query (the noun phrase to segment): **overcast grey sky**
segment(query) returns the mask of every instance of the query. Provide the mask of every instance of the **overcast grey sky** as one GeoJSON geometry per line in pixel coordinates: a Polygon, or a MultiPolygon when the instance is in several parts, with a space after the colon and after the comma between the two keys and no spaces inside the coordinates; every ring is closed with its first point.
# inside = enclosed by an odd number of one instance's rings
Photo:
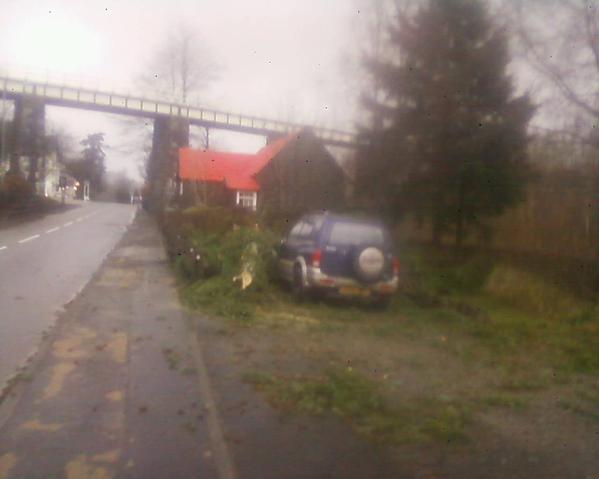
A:
{"type": "MultiPolygon", "coordinates": [[[[0,20],[0,66],[15,71],[30,69],[56,79],[65,78],[108,89],[134,91],[133,79],[143,71],[153,53],[158,49],[172,28],[183,23],[197,30],[221,67],[220,77],[204,95],[206,105],[225,110],[290,120],[316,125],[348,129],[353,126],[352,107],[353,98],[347,92],[348,77],[342,63],[352,39],[352,31],[359,17],[353,0],[153,0],[104,1],[60,0],[4,0],[0,20]]],[[[50,107],[47,114],[49,122],[62,125],[78,138],[95,131],[105,131],[107,143],[116,146],[123,144],[122,125],[108,115],[61,109],[50,107]]],[[[253,151],[264,143],[264,138],[215,135],[213,144],[226,149],[253,151]]],[[[134,172],[130,155],[110,150],[108,166],[113,169],[123,166],[134,172]]]]}

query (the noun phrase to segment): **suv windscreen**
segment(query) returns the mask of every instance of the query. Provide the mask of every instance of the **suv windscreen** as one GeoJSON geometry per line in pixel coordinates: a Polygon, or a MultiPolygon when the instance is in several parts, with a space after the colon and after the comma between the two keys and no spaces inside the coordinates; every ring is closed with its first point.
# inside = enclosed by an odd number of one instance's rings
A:
{"type": "Polygon", "coordinates": [[[366,244],[376,246],[383,246],[385,239],[383,229],[379,226],[369,224],[344,222],[335,222],[332,227],[329,236],[329,243],[333,245],[362,245],[366,244]]]}

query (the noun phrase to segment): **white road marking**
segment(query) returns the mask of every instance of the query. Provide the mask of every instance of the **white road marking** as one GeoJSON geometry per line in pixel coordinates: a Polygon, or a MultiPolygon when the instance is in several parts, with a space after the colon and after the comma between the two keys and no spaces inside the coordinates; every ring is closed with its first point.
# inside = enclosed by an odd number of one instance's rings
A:
{"type": "Polygon", "coordinates": [[[7,246],[0,246],[0,251],[8,248],[7,247],[7,246]]]}
{"type": "Polygon", "coordinates": [[[76,222],[80,222],[84,220],[84,217],[80,217],[76,219],[76,222]]]}
{"type": "Polygon", "coordinates": [[[63,227],[67,227],[73,225],[73,222],[72,221],[65,223],[63,226],[63,227]]]}
{"type": "Polygon", "coordinates": [[[24,239],[18,241],[19,245],[20,244],[36,239],[40,237],[40,235],[38,234],[31,236],[24,239]]]}
{"type": "Polygon", "coordinates": [[[45,231],[46,234],[50,234],[60,229],[60,227],[55,227],[45,231]]]}

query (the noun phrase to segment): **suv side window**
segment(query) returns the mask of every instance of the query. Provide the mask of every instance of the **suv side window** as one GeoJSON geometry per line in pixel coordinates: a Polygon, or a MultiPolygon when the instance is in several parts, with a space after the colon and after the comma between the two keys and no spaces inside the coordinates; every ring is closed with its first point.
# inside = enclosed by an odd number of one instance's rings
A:
{"type": "Polygon", "coordinates": [[[292,228],[288,236],[289,239],[293,240],[298,239],[299,235],[300,237],[300,232],[304,223],[303,221],[300,221],[292,228]]]}
{"type": "Polygon", "coordinates": [[[311,223],[307,222],[303,222],[301,228],[299,232],[299,236],[303,239],[307,239],[310,238],[314,230],[314,226],[311,223]]]}

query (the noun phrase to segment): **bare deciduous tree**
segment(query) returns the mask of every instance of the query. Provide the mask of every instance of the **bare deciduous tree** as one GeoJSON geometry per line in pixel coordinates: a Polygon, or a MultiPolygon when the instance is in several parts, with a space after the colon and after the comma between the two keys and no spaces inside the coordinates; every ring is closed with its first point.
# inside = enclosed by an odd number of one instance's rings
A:
{"type": "MultiPolygon", "coordinates": [[[[187,25],[179,25],[172,28],[161,48],[150,57],[142,74],[138,76],[137,82],[141,90],[147,95],[168,101],[187,104],[199,104],[206,99],[206,90],[217,77],[220,69],[200,34],[187,25]]],[[[138,138],[133,149],[130,144],[118,147],[124,152],[136,155],[141,177],[147,177],[147,163],[150,157],[152,137],[152,126],[147,120],[128,118],[121,121],[124,128],[130,135],[137,131],[138,138]]],[[[191,142],[208,147],[208,133],[202,129],[192,128],[190,134],[191,142]]]]}
{"type": "Polygon", "coordinates": [[[197,103],[204,98],[204,90],[217,78],[219,68],[199,34],[187,26],[180,26],[171,31],[166,40],[163,47],[154,54],[140,80],[141,87],[158,93],[162,98],[181,103],[197,103]]]}
{"type": "Polygon", "coordinates": [[[511,24],[528,63],[546,82],[545,94],[541,106],[545,108],[545,118],[551,118],[550,122],[557,128],[566,128],[579,137],[584,136],[598,144],[596,131],[599,124],[599,3],[595,0],[506,0],[507,11],[511,14],[511,24]]]}

